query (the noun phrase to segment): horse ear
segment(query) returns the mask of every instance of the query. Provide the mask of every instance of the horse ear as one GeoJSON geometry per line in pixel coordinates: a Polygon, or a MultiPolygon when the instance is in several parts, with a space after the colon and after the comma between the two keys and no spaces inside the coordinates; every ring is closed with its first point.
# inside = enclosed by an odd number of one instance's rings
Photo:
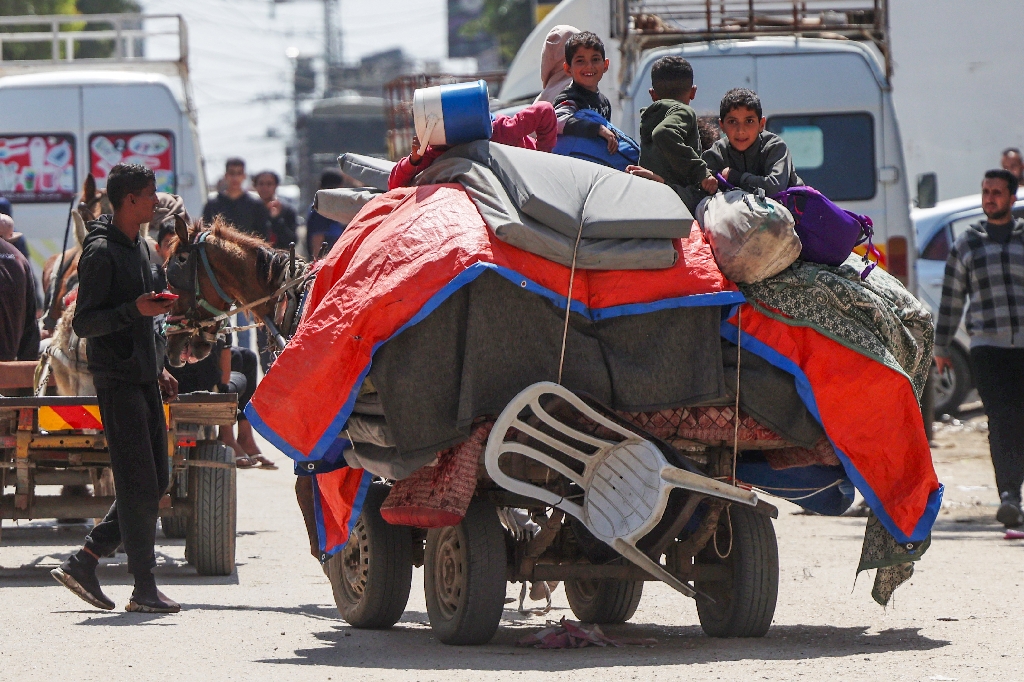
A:
{"type": "Polygon", "coordinates": [[[181,243],[186,245],[189,243],[188,226],[185,220],[179,215],[174,215],[175,229],[175,233],[181,243]]]}
{"type": "Polygon", "coordinates": [[[87,203],[94,200],[97,192],[97,189],[95,179],[91,172],[89,173],[86,178],[83,184],[82,201],[87,203]]]}
{"type": "Polygon", "coordinates": [[[78,210],[72,212],[72,216],[75,228],[75,239],[79,247],[83,247],[84,241],[87,234],[86,222],[78,210]]]}

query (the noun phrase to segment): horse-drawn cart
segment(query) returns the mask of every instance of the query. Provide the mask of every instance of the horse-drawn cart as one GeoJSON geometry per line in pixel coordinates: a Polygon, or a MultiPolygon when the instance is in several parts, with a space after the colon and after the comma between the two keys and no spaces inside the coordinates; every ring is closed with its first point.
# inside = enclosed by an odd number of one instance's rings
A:
{"type": "MultiPolygon", "coordinates": [[[[103,474],[110,461],[95,397],[82,396],[0,397],[0,503],[0,519],[29,519],[103,516],[115,500],[103,474]],[[93,485],[97,494],[89,497],[37,495],[38,485],[93,485]],[[14,494],[6,494],[8,487],[14,487],[14,494]]],[[[166,408],[172,485],[159,504],[165,536],[185,539],[186,557],[201,575],[229,575],[234,569],[236,510],[236,474],[229,450],[215,439],[212,426],[234,422],[237,397],[233,394],[194,393],[182,395],[166,408]]]]}

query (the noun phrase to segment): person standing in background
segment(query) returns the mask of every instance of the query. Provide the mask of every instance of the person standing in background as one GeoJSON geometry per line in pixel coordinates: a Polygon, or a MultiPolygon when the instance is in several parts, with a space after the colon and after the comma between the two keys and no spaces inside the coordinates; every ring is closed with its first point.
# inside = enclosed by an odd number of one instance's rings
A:
{"type": "Polygon", "coordinates": [[[1021,509],[1021,494],[1024,483],[1024,219],[1014,219],[1012,212],[1019,183],[1011,171],[1001,169],[986,171],[982,186],[982,207],[987,219],[972,226],[959,236],[950,250],[946,265],[934,345],[936,366],[941,373],[950,364],[949,349],[960,323],[966,303],[966,329],[971,338],[970,355],[975,383],[989,420],[990,449],[1000,502],[995,519],[1008,528],[1024,526],[1024,514],[1021,509]]]}
{"type": "Polygon", "coordinates": [[[29,262],[14,245],[4,239],[0,239],[0,361],[11,361],[15,360],[34,361],[38,359],[40,332],[36,320],[35,280],[29,262]]]}
{"type": "MultiPolygon", "coordinates": [[[[207,202],[203,212],[203,220],[208,226],[219,216],[237,229],[269,241],[270,235],[270,215],[263,201],[247,192],[243,187],[246,179],[245,160],[234,156],[225,162],[225,189],[217,194],[215,198],[207,202]]],[[[250,343],[250,330],[241,330],[236,334],[241,347],[248,348],[250,343]]],[[[252,316],[241,312],[235,318],[237,326],[242,327],[252,324],[253,320],[252,316]]]]}
{"type": "MultiPolygon", "coordinates": [[[[306,247],[310,259],[314,259],[319,255],[322,245],[326,243],[330,249],[341,235],[344,228],[343,224],[320,215],[311,205],[308,212],[306,223],[306,247]]],[[[336,189],[343,186],[343,179],[340,173],[336,171],[325,171],[321,177],[319,189],[336,189]]]]}
{"type": "Polygon", "coordinates": [[[271,244],[280,249],[288,249],[290,244],[297,241],[297,213],[292,207],[278,198],[277,192],[280,182],[279,176],[273,171],[265,170],[256,174],[253,179],[254,187],[268,212],[270,221],[269,240],[271,244]]]}
{"type": "Polygon", "coordinates": [[[1024,181],[1024,160],[1020,149],[1016,148],[1009,148],[1003,151],[1001,159],[1001,165],[1003,169],[1008,171],[1016,177],[1019,183],[1024,181]]]}

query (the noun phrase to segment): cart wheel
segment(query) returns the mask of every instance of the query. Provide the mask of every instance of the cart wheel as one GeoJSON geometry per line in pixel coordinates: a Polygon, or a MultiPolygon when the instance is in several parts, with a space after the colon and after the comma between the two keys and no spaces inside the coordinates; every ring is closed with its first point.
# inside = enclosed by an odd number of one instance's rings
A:
{"type": "Polygon", "coordinates": [[[715,599],[714,603],[698,594],[696,601],[700,624],[706,634],[713,637],[760,637],[766,634],[772,621],[777,601],[779,575],[778,548],[771,518],[746,507],[732,505],[720,517],[717,538],[713,537],[697,557],[698,565],[726,566],[728,577],[719,581],[696,581],[695,588],[715,599]],[[732,531],[731,551],[729,547],[730,518],[732,531]],[[718,554],[729,552],[725,559],[720,559],[718,554]]]}
{"type": "Polygon", "coordinates": [[[411,529],[407,527],[390,525],[380,516],[380,508],[391,488],[381,483],[373,483],[368,490],[361,513],[344,549],[327,562],[327,573],[338,609],[343,619],[353,627],[371,629],[386,629],[394,625],[401,617],[407,604],[411,588],[413,567],[411,529]]]}
{"type": "Polygon", "coordinates": [[[429,622],[440,642],[457,645],[484,644],[494,636],[501,618],[506,590],[506,552],[504,532],[493,505],[475,497],[470,504],[465,517],[457,526],[432,529],[427,534],[424,565],[424,586],[429,622]]]}
{"type": "MultiPolygon", "coordinates": [[[[192,504],[192,516],[186,539],[186,555],[200,575],[231,575],[235,566],[236,498],[236,470],[232,468],[192,467],[189,473],[189,498],[192,504]]],[[[232,463],[231,452],[224,444],[217,441],[200,441],[194,449],[193,457],[199,460],[232,463]]]]}
{"type": "Polygon", "coordinates": [[[641,599],[643,588],[643,581],[636,581],[601,579],[566,580],[565,585],[566,596],[572,611],[581,622],[600,624],[624,623],[633,616],[641,599]]]}
{"type": "Polygon", "coordinates": [[[185,516],[165,516],[161,518],[161,525],[164,536],[173,539],[179,539],[187,537],[189,522],[189,517],[185,516]]]}

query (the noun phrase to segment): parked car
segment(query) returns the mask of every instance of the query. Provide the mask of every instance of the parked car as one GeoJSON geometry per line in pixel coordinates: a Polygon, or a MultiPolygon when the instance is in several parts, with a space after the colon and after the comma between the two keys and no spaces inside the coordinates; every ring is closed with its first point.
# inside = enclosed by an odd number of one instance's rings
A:
{"type": "MultiPolygon", "coordinates": [[[[984,219],[981,203],[981,195],[977,194],[939,202],[931,208],[913,210],[910,215],[914,223],[918,249],[916,268],[919,298],[937,316],[941,295],[945,264],[951,247],[956,238],[970,226],[984,219]]],[[[974,386],[969,361],[969,337],[962,322],[951,350],[952,368],[936,375],[935,415],[954,413],[974,386]]],[[[1017,200],[1013,213],[1016,218],[1024,218],[1024,189],[1018,191],[1017,200]]]]}

